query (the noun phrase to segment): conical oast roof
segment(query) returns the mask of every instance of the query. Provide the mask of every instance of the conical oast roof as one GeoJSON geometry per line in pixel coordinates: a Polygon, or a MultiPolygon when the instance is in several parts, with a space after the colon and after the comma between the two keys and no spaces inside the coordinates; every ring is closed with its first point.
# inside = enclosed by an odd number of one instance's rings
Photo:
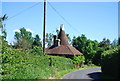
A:
{"type": "Polygon", "coordinates": [[[67,37],[64,30],[64,26],[61,26],[60,31],[58,35],[58,39],[60,39],[60,44],[63,45],[69,45],[67,37]]]}
{"type": "Polygon", "coordinates": [[[46,47],[45,53],[55,55],[59,54],[57,55],[84,55],[82,53],[78,51],[75,47],[69,45],[67,37],[64,30],[64,26],[62,24],[61,26],[60,31],[58,35],[58,39],[60,39],[60,46],[57,46],[53,45],[47,48],[46,47]]]}

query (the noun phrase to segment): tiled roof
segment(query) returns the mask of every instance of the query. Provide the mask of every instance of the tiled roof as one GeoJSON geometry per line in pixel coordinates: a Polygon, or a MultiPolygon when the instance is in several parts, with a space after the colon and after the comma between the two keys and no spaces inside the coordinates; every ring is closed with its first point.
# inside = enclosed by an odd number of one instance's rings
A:
{"type": "Polygon", "coordinates": [[[52,46],[48,48],[46,48],[45,53],[51,54],[55,54],[58,55],[56,54],[69,55],[82,55],[82,53],[77,50],[77,49],[72,46],[68,45],[62,45],[60,46],[51,48],[52,46]]]}
{"type": "Polygon", "coordinates": [[[56,54],[69,55],[82,55],[82,53],[77,50],[77,49],[72,46],[69,45],[67,37],[64,30],[64,26],[62,25],[60,29],[60,31],[58,35],[58,39],[60,39],[60,45],[58,44],[55,45],[55,42],[53,46],[52,44],[52,46],[45,49],[45,53],[50,54],[54,54],[58,55],[56,54]],[[56,46],[57,45],[59,46],[56,46]]]}

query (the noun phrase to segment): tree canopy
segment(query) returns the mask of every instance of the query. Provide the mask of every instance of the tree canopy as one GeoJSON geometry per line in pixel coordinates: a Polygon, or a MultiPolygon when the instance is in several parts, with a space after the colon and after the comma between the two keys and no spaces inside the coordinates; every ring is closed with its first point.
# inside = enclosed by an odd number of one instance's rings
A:
{"type": "Polygon", "coordinates": [[[85,57],[85,63],[87,64],[91,64],[93,59],[95,55],[99,49],[98,45],[99,47],[99,43],[95,40],[96,41],[93,41],[89,39],[87,39],[87,38],[83,33],[82,35],[77,37],[73,37],[72,44],[73,46],[81,52],[82,52],[85,57]]]}
{"type": "Polygon", "coordinates": [[[32,33],[28,31],[23,27],[24,28],[20,28],[20,32],[15,32],[14,39],[15,37],[14,47],[17,48],[22,48],[23,50],[27,50],[33,48],[35,46],[42,46],[39,35],[36,35],[34,39],[34,37],[32,37],[32,33]]]}
{"type": "Polygon", "coordinates": [[[3,21],[7,19],[8,18],[6,14],[2,17],[0,17],[0,24],[1,34],[2,34],[0,38],[2,39],[0,40],[6,40],[7,34],[5,27],[5,25],[3,25],[3,21]]]}

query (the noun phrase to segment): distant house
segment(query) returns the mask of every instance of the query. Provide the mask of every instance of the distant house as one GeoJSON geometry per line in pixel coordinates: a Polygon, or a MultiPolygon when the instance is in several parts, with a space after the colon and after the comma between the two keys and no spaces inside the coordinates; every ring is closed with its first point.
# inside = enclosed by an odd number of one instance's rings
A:
{"type": "Polygon", "coordinates": [[[53,45],[45,49],[45,53],[50,54],[48,55],[62,56],[68,57],[72,55],[82,55],[82,53],[77,50],[77,49],[70,45],[69,45],[67,37],[64,30],[64,26],[62,25],[61,25],[59,34],[57,35],[59,36],[54,35],[54,41],[53,45]]]}

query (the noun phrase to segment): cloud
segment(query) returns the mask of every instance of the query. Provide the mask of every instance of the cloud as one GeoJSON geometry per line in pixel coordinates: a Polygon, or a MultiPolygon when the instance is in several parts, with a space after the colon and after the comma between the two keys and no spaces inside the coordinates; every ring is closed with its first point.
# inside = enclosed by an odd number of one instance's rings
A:
{"type": "Polygon", "coordinates": [[[35,33],[30,29],[26,29],[26,31],[33,33],[35,33]]]}
{"type": "Polygon", "coordinates": [[[16,32],[20,32],[20,30],[16,29],[12,31],[16,32]]]}
{"type": "MultiPolygon", "coordinates": [[[[28,28],[28,29],[25,30],[32,33],[34,33],[31,29],[28,28]]],[[[16,32],[20,32],[20,30],[18,29],[16,29],[12,31],[16,32]]]]}

